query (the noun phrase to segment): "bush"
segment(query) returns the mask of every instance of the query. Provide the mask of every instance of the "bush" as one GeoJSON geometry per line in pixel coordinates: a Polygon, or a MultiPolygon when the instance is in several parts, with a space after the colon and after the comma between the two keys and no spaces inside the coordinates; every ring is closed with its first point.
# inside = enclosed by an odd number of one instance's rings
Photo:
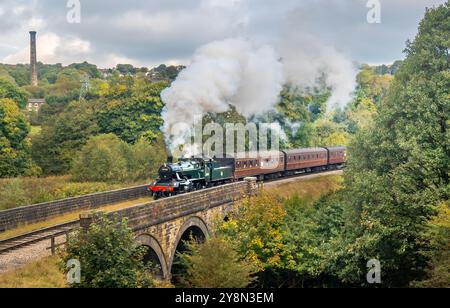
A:
{"type": "Polygon", "coordinates": [[[0,190],[0,210],[8,209],[16,207],[19,205],[27,204],[30,200],[26,197],[26,193],[22,187],[20,179],[12,179],[9,181],[2,180],[2,184],[0,190]]]}
{"type": "Polygon", "coordinates": [[[90,138],[87,143],[82,149],[78,157],[74,160],[71,174],[75,181],[95,181],[118,182],[124,181],[128,175],[127,161],[125,157],[128,150],[128,145],[113,134],[109,134],[105,135],[100,135],[90,138]]]}
{"type": "Polygon", "coordinates": [[[141,138],[134,146],[126,143],[113,134],[106,135],[99,135],[88,140],[87,144],[83,147],[79,155],[74,161],[71,174],[75,181],[90,181],[121,182],[134,182],[140,180],[147,180],[155,177],[158,169],[165,159],[165,153],[164,148],[159,141],[151,145],[146,139],[141,138]]]}
{"type": "Polygon", "coordinates": [[[61,177],[52,177],[40,178],[28,177],[4,179],[0,179],[0,209],[7,209],[27,205],[51,201],[84,195],[99,192],[107,191],[121,188],[122,185],[116,184],[116,185],[100,182],[70,183],[68,177],[59,176],[61,177]]]}
{"type": "Polygon", "coordinates": [[[128,228],[126,220],[119,222],[116,220],[109,220],[104,216],[100,216],[95,224],[91,225],[90,229],[82,229],[74,236],[70,237],[62,258],[64,263],[62,265],[66,274],[68,270],[65,266],[69,260],[75,259],[79,261],[81,265],[81,283],[70,285],[74,288],[144,288],[153,286],[153,281],[148,267],[144,265],[144,257],[147,251],[135,242],[132,230],[128,228]]]}
{"type": "Polygon", "coordinates": [[[145,138],[141,138],[135,145],[130,146],[128,161],[129,170],[128,175],[128,180],[131,181],[154,179],[157,175],[158,169],[166,160],[166,156],[164,141],[161,136],[156,143],[150,144],[145,138]]]}
{"type": "Polygon", "coordinates": [[[222,237],[209,238],[205,243],[200,243],[196,241],[192,241],[187,244],[188,251],[180,255],[182,264],[186,267],[186,274],[185,279],[188,287],[203,288],[243,288],[247,287],[255,280],[252,276],[255,272],[255,268],[252,263],[243,259],[238,252],[234,243],[222,237]]]}

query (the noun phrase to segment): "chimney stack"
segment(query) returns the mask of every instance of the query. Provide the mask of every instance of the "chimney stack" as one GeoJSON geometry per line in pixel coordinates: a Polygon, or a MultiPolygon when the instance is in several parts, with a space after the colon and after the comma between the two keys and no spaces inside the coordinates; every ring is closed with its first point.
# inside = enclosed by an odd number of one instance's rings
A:
{"type": "Polygon", "coordinates": [[[30,31],[30,58],[31,78],[31,85],[33,86],[37,86],[38,84],[37,69],[37,64],[36,43],[36,31],[30,31]]]}

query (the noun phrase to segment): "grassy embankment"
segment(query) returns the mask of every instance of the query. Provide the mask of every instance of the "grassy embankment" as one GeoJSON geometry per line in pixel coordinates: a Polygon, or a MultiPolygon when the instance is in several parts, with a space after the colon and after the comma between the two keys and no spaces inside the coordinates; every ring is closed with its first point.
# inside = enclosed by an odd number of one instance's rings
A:
{"type": "Polygon", "coordinates": [[[65,277],[60,270],[57,257],[47,257],[29,264],[20,269],[0,275],[0,288],[62,288],[67,287],[65,277]]]}
{"type": "MultiPolygon", "coordinates": [[[[60,272],[57,257],[49,257],[36,262],[32,263],[25,267],[2,275],[0,275],[0,288],[9,287],[25,288],[30,287],[66,287],[64,277],[60,272]]],[[[333,175],[329,176],[324,176],[301,181],[285,183],[278,185],[273,185],[265,189],[272,193],[274,193],[283,198],[288,198],[292,196],[296,196],[308,204],[312,204],[322,196],[341,187],[342,183],[342,177],[338,175],[333,175]]]]}

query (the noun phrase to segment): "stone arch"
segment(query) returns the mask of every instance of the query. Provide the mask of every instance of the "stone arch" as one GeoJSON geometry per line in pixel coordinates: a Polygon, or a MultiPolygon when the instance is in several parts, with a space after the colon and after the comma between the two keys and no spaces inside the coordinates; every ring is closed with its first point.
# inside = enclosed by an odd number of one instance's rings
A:
{"type": "Polygon", "coordinates": [[[148,247],[149,249],[147,256],[150,260],[158,261],[159,265],[161,269],[162,278],[165,279],[169,277],[169,272],[165,254],[164,253],[162,248],[157,239],[152,236],[148,234],[142,234],[136,237],[136,241],[143,245],[148,247]]]}
{"type": "Polygon", "coordinates": [[[211,233],[207,225],[201,217],[194,216],[186,220],[181,227],[178,232],[175,242],[174,248],[171,253],[168,265],[168,268],[172,274],[173,263],[177,252],[178,251],[183,240],[186,240],[182,237],[184,237],[192,231],[198,234],[202,234],[204,238],[210,237],[211,233]]]}

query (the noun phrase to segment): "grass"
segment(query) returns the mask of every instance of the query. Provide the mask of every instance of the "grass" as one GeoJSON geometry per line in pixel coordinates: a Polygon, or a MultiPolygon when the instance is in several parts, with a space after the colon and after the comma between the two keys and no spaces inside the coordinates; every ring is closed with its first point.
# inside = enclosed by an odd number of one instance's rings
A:
{"type": "Polygon", "coordinates": [[[311,179],[295,181],[283,183],[265,188],[268,192],[273,193],[283,198],[287,198],[296,196],[306,203],[310,204],[320,199],[324,195],[342,188],[343,179],[341,175],[330,175],[317,177],[311,179]]]}
{"type": "Polygon", "coordinates": [[[0,288],[63,288],[67,287],[65,276],[60,270],[59,265],[59,259],[56,257],[47,257],[29,264],[19,269],[0,275],[0,288]]]}
{"type": "MultiPolygon", "coordinates": [[[[19,235],[44,228],[78,219],[80,214],[89,210],[80,210],[55,217],[51,219],[36,223],[29,224],[23,225],[13,229],[0,233],[0,240],[2,240],[19,235]]],[[[128,201],[110,205],[106,205],[102,207],[95,209],[96,211],[100,210],[106,212],[111,212],[130,207],[138,204],[147,202],[152,200],[149,197],[145,197],[139,199],[128,201]]]]}
{"type": "Polygon", "coordinates": [[[30,177],[8,178],[0,179],[0,210],[9,209],[17,207],[51,201],[93,193],[117,189],[123,187],[123,185],[117,184],[101,183],[103,182],[96,183],[92,182],[80,183],[71,182],[69,176],[53,176],[44,178],[30,177]]]}

